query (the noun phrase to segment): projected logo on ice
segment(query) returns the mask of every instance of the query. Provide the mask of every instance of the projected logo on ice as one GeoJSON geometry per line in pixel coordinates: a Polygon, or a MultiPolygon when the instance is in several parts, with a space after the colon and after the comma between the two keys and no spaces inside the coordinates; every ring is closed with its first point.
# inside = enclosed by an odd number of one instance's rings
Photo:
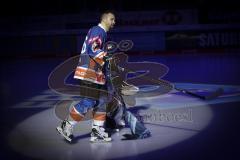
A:
{"type": "MultiPolygon", "coordinates": [[[[139,92],[126,90],[122,90],[124,102],[130,106],[136,106],[136,98],[151,97],[162,95],[167,93],[172,90],[173,86],[169,82],[159,79],[166,75],[168,71],[168,67],[164,65],[159,63],[149,62],[128,62],[128,55],[122,52],[130,50],[133,46],[133,42],[130,40],[123,40],[118,43],[111,41],[107,42],[104,48],[107,50],[108,55],[106,59],[106,74],[106,78],[108,82],[108,85],[111,85],[116,88],[120,88],[122,81],[126,81],[131,84],[140,88],[139,92]]],[[[109,96],[113,97],[113,100],[118,98],[112,93],[105,90],[98,90],[94,88],[85,87],[78,84],[71,84],[66,82],[68,78],[75,70],[78,62],[85,58],[89,58],[89,55],[81,55],[70,58],[55,68],[49,77],[49,87],[58,94],[62,94],[83,97],[89,97],[94,99],[98,99],[96,92],[102,92],[99,94],[105,94],[109,96]],[[90,92],[80,92],[86,89],[90,92]]],[[[55,106],[57,118],[58,117],[61,119],[65,119],[69,112],[70,106],[77,103],[70,100],[66,101],[61,101],[55,106]],[[65,110],[61,107],[65,106],[65,110]]],[[[107,107],[111,108],[117,104],[113,102],[107,107]]]]}

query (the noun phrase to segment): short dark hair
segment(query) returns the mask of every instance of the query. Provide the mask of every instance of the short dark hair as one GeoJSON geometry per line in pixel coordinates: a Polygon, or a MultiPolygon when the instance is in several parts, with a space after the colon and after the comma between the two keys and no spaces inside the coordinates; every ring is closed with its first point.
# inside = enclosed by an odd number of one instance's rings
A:
{"type": "Polygon", "coordinates": [[[102,12],[100,18],[100,20],[101,22],[105,15],[106,15],[110,13],[114,15],[115,15],[115,12],[112,10],[106,10],[102,12]]]}

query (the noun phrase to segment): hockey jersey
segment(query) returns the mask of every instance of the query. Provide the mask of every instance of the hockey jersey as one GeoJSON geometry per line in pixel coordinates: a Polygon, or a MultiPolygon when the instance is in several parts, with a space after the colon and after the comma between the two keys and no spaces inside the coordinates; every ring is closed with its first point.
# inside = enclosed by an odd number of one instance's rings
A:
{"type": "Polygon", "coordinates": [[[105,84],[106,80],[105,81],[105,76],[103,72],[102,68],[104,64],[105,63],[103,57],[107,54],[104,50],[104,46],[106,39],[107,35],[106,32],[100,24],[96,26],[93,27],[89,30],[82,47],[82,50],[80,56],[79,62],[75,71],[74,78],[89,81],[98,84],[105,84]]]}

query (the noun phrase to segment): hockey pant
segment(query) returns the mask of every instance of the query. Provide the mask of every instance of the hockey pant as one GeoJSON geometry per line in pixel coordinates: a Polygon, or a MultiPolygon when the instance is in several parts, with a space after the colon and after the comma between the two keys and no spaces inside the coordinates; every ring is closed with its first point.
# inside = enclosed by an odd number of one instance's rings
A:
{"type": "MultiPolygon", "coordinates": [[[[73,120],[78,122],[82,120],[87,112],[92,109],[93,109],[93,123],[94,125],[103,126],[106,119],[106,104],[108,101],[108,97],[107,97],[97,90],[95,91],[98,92],[99,92],[98,99],[96,99],[88,97],[84,97],[78,102],[74,104],[73,105],[70,112],[70,115],[73,120]]],[[[84,86],[99,89],[104,89],[104,86],[102,86],[95,84],[87,82],[81,81],[81,86],[84,86]]],[[[82,92],[89,92],[87,88],[81,91],[82,92]]]]}

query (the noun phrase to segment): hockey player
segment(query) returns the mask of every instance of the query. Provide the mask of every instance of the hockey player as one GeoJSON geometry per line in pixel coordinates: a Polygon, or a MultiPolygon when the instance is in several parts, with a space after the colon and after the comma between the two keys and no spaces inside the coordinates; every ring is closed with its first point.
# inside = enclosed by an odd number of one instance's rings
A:
{"type": "MultiPolygon", "coordinates": [[[[89,30],[84,42],[81,53],[79,63],[75,71],[74,78],[79,79],[81,86],[85,86],[87,89],[79,91],[82,92],[88,92],[87,87],[99,89],[103,89],[107,90],[106,81],[106,76],[104,72],[105,57],[107,56],[107,52],[105,52],[103,48],[107,37],[107,32],[114,27],[115,23],[115,17],[113,13],[108,10],[101,15],[100,23],[89,30]]],[[[92,109],[94,110],[92,128],[90,141],[94,142],[97,141],[111,141],[111,137],[109,135],[105,130],[104,125],[106,118],[106,111],[107,97],[105,95],[97,94],[96,98],[84,97],[76,104],[72,108],[69,115],[66,119],[61,122],[60,126],[57,127],[57,131],[69,141],[71,142],[73,138],[73,129],[74,125],[81,121],[84,117],[88,110],[92,109]]]]}

